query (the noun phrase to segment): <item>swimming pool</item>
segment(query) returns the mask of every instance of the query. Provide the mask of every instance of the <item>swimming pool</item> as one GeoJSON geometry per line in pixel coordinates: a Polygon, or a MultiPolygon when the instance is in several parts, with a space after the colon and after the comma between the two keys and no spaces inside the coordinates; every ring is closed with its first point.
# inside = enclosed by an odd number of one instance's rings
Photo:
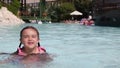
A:
{"type": "MultiPolygon", "coordinates": [[[[0,64],[0,67],[5,68],[45,68],[120,68],[120,28],[111,27],[107,27],[89,26],[84,26],[77,24],[69,24],[59,23],[56,23],[52,24],[39,24],[41,25],[35,24],[27,24],[12,26],[0,26],[0,52],[10,53],[15,52],[19,44],[19,33],[22,28],[28,25],[31,25],[36,27],[40,32],[41,45],[46,48],[47,52],[52,55],[53,55],[53,61],[50,62],[46,64],[43,65],[45,66],[38,66],[35,64],[30,64],[29,67],[23,65],[18,62],[2,64],[0,64]]],[[[0,61],[9,57],[9,55],[1,55],[0,57],[0,61]]]]}

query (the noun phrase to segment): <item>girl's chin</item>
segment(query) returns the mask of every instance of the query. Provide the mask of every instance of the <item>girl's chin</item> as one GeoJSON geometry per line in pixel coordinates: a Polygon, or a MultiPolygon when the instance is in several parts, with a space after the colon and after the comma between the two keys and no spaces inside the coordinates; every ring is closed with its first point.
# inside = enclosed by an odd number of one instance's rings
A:
{"type": "Polygon", "coordinates": [[[34,45],[28,45],[30,46],[26,46],[31,49],[35,47],[34,45]]]}

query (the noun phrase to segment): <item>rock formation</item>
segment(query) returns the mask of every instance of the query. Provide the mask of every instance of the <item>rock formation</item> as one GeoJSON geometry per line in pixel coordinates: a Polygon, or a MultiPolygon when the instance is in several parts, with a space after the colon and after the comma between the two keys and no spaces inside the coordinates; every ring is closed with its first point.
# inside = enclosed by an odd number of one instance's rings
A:
{"type": "Polygon", "coordinates": [[[5,7],[1,7],[0,12],[0,25],[16,25],[26,23],[24,21],[16,16],[5,7]]]}

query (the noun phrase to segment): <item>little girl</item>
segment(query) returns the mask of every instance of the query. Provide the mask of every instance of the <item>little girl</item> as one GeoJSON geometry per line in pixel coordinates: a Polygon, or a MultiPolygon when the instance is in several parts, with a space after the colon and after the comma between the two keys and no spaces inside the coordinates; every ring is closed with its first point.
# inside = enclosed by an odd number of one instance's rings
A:
{"type": "Polygon", "coordinates": [[[44,48],[41,47],[39,41],[40,41],[39,37],[39,33],[37,29],[35,27],[31,26],[26,26],[28,27],[23,28],[20,33],[20,43],[19,47],[16,52],[12,53],[10,58],[6,59],[7,60],[0,61],[0,64],[3,63],[13,62],[14,60],[14,64],[16,62],[20,62],[25,64],[37,62],[37,61],[40,62],[41,61],[42,62],[51,61],[52,59],[51,58],[44,48]]]}
{"type": "Polygon", "coordinates": [[[39,40],[40,41],[39,37],[39,33],[37,29],[35,27],[31,26],[26,26],[28,27],[23,28],[20,33],[20,43],[19,47],[15,53],[15,54],[23,56],[26,56],[32,54],[42,54],[46,53],[46,50],[40,46],[39,40]],[[22,47],[20,46],[23,45],[22,47]]]}

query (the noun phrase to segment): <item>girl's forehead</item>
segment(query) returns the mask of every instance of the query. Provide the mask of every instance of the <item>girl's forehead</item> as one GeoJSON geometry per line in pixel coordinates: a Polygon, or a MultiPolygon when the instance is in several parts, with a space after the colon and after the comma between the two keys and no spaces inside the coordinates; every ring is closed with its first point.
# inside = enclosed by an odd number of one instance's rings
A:
{"type": "Polygon", "coordinates": [[[37,33],[37,31],[33,29],[25,29],[22,33],[22,34],[27,33],[37,33]]]}

